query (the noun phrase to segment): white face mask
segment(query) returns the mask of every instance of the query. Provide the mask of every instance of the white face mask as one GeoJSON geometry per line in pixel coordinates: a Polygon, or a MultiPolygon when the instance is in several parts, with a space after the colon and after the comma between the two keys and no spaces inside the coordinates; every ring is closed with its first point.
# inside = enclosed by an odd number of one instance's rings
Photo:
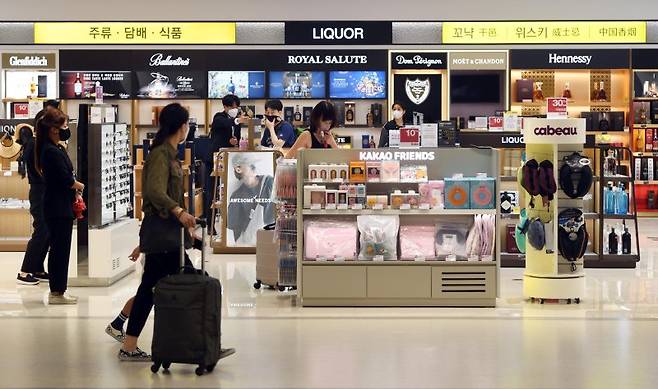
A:
{"type": "Polygon", "coordinates": [[[399,110],[394,110],[393,113],[393,117],[394,119],[398,119],[402,118],[403,114],[403,112],[399,110]]]}
{"type": "Polygon", "coordinates": [[[232,108],[228,110],[228,113],[229,117],[233,118],[237,117],[239,110],[238,108],[232,108]]]}

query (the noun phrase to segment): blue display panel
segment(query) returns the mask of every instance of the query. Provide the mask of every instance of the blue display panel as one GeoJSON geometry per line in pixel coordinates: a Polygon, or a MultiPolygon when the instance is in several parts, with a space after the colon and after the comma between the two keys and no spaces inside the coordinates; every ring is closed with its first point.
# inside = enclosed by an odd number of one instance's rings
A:
{"type": "Polygon", "coordinates": [[[387,94],[386,91],[386,72],[382,71],[332,71],[329,76],[330,98],[343,99],[385,99],[387,94]]]}
{"type": "Polygon", "coordinates": [[[265,98],[265,71],[208,71],[208,98],[221,98],[228,94],[234,94],[243,99],[261,99],[265,98]]]}
{"type": "Polygon", "coordinates": [[[269,73],[269,97],[283,99],[322,99],[326,97],[326,89],[325,72],[315,71],[277,71],[269,73]]]}

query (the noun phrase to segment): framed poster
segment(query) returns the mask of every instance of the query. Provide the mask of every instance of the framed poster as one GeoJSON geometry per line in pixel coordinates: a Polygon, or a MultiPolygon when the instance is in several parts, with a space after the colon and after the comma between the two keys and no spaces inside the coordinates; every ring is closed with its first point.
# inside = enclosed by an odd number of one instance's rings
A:
{"type": "Polygon", "coordinates": [[[252,151],[226,150],[219,153],[218,164],[223,165],[215,169],[221,172],[221,180],[220,191],[221,197],[220,206],[221,224],[217,229],[222,232],[218,247],[218,252],[244,253],[255,252],[257,231],[267,225],[275,222],[275,205],[272,199],[272,193],[276,160],[282,154],[277,151],[252,151]]]}
{"type": "Polygon", "coordinates": [[[404,122],[413,124],[414,113],[422,115],[425,123],[436,123],[442,119],[442,74],[420,73],[406,73],[395,73],[393,76],[394,101],[403,103],[406,108],[406,112],[404,122]]]}

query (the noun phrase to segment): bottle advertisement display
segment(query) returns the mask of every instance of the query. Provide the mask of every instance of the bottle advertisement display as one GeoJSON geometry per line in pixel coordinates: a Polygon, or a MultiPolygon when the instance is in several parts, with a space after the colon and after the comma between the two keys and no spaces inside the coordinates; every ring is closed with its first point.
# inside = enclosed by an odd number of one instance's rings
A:
{"type": "Polygon", "coordinates": [[[18,71],[7,71],[5,77],[5,98],[12,99],[41,98],[55,98],[56,94],[56,72],[42,71],[18,71]]]}
{"type": "Polygon", "coordinates": [[[269,73],[269,98],[297,99],[322,99],[326,97],[325,72],[311,71],[289,71],[285,72],[278,71],[269,73]]]}
{"type": "Polygon", "coordinates": [[[442,90],[442,76],[438,74],[408,74],[394,74],[393,78],[394,92],[393,100],[398,101],[405,105],[406,111],[404,122],[409,123],[413,122],[414,113],[423,115],[424,122],[437,122],[441,120],[441,116],[442,100],[441,96],[442,90]]]}
{"type": "Polygon", "coordinates": [[[243,99],[261,99],[265,98],[265,71],[210,71],[208,74],[208,98],[221,98],[229,94],[234,94],[243,99]]]}
{"type": "Polygon", "coordinates": [[[195,99],[206,98],[206,74],[198,71],[163,71],[163,68],[158,71],[141,71],[135,72],[137,81],[138,88],[135,95],[139,98],[154,99],[188,98],[195,99]]]}
{"type": "Polygon", "coordinates": [[[102,88],[103,99],[131,99],[131,83],[132,81],[131,72],[126,71],[106,72],[94,72],[62,71],[60,74],[60,97],[67,99],[97,99],[96,90],[97,82],[102,88]]]}
{"type": "Polygon", "coordinates": [[[386,73],[383,71],[331,71],[329,77],[329,98],[345,99],[382,99],[386,98],[386,73]]]}

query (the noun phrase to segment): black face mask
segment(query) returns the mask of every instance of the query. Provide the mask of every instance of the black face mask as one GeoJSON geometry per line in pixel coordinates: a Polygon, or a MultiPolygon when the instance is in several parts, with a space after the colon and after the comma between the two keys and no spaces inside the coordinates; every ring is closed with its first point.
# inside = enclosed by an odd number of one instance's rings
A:
{"type": "Polygon", "coordinates": [[[265,118],[269,121],[275,123],[278,121],[279,117],[274,115],[265,115],[265,118]]]}
{"type": "Polygon", "coordinates": [[[59,132],[59,136],[60,140],[65,142],[71,138],[71,130],[68,128],[61,128],[59,132]]]}

